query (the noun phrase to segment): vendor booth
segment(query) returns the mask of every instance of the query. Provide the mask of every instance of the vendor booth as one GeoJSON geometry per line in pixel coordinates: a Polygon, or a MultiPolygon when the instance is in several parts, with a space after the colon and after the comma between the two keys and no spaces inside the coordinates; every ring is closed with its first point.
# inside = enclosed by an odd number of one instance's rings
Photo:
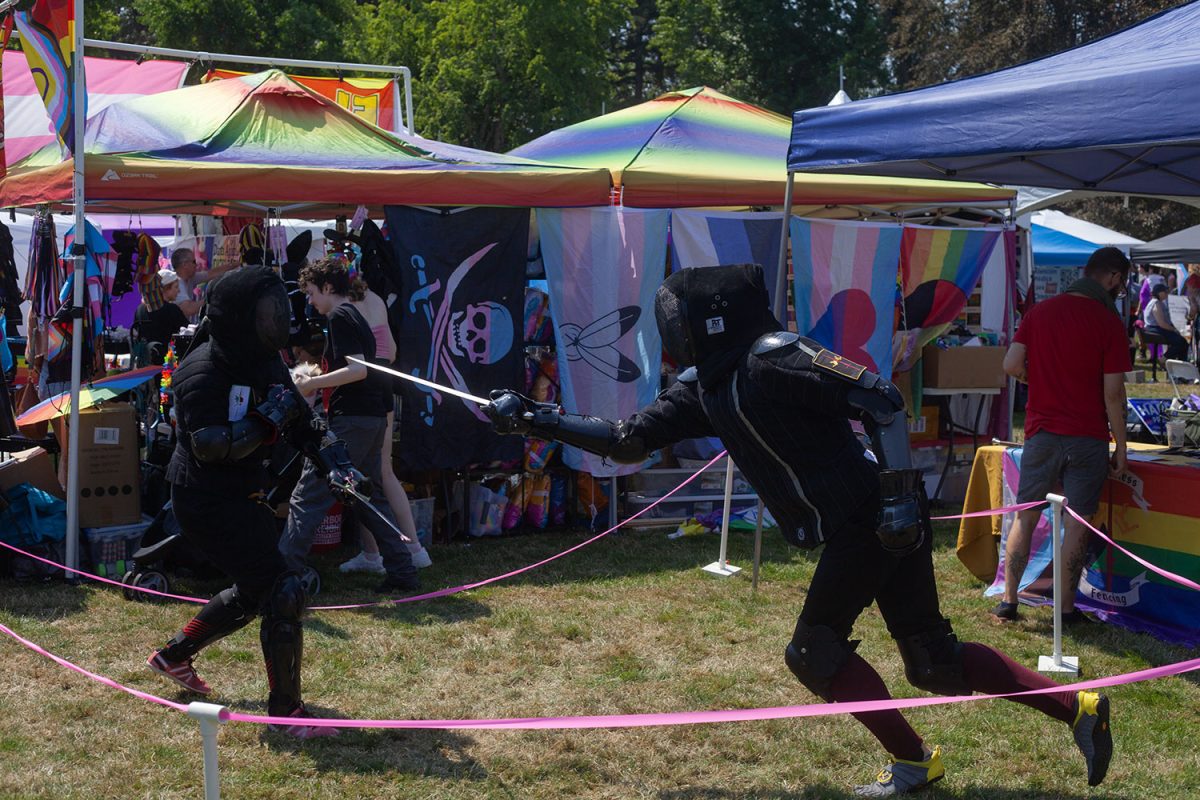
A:
{"type": "MultiPolygon", "coordinates": [[[[1129,459],[1135,485],[1110,479],[1107,483],[1094,524],[1127,549],[1151,563],[1193,581],[1200,581],[1200,504],[1193,486],[1200,477],[1200,461],[1190,455],[1166,454],[1160,448],[1130,452],[1129,459]]],[[[1194,646],[1200,643],[1200,594],[1156,574],[1110,546],[1097,542],[1075,599],[1076,605],[1118,625],[1152,633],[1161,638],[1194,646]]],[[[967,513],[1013,505],[1017,494],[1022,448],[1010,446],[991,446],[980,448],[972,470],[970,492],[962,510],[967,513]]],[[[990,584],[987,595],[1000,595],[1004,580],[1003,545],[1014,515],[1007,515],[962,520],[957,545],[959,559],[972,574],[990,584]]],[[[1049,509],[1043,515],[1034,534],[1030,560],[1020,584],[1022,595],[1030,602],[1048,602],[1051,592],[1049,509]]]]}

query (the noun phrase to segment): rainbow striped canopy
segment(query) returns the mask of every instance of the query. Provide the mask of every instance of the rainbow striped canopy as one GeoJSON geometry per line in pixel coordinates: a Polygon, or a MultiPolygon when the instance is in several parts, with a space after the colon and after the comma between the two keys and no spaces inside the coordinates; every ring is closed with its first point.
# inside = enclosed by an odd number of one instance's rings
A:
{"type": "MultiPolygon", "coordinates": [[[[791,131],[790,118],[719,93],[706,86],[668,93],[638,105],[581,122],[547,134],[511,151],[510,155],[584,167],[605,167],[611,172],[625,205],[641,207],[782,206],[787,178],[786,159],[791,131]]],[[[940,181],[796,174],[793,199],[799,213],[820,212],[825,205],[977,202],[1009,199],[1013,192],[984,185],[940,181]]]]}
{"type": "MultiPolygon", "coordinates": [[[[109,106],[88,121],[85,144],[86,195],[90,207],[212,213],[213,205],[246,210],[246,202],[325,215],[347,212],[360,204],[377,207],[386,204],[535,206],[583,206],[608,204],[611,181],[606,170],[554,165],[443,144],[418,137],[403,139],[379,128],[295,82],[276,69],[124,101],[109,106]]],[[[70,202],[72,161],[61,161],[57,146],[35,152],[14,167],[0,186],[0,203],[7,206],[70,202]]]]}

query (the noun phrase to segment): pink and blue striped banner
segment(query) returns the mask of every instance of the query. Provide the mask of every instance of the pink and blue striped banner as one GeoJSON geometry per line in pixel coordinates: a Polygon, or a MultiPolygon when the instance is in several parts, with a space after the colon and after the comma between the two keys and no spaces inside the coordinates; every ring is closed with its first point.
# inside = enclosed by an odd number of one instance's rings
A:
{"type": "Polygon", "coordinates": [[[890,379],[892,372],[892,338],[902,230],[898,224],[812,220],[793,217],[790,222],[791,232],[797,330],[828,348],[890,379]]]}

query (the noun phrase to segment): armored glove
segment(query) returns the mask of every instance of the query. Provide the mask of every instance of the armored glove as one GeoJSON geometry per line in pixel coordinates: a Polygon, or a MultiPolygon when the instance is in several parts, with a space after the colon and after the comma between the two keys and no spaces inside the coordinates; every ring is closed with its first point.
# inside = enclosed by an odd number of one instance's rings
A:
{"type": "Polygon", "coordinates": [[[491,420],[495,431],[501,435],[512,434],[527,435],[532,431],[535,412],[542,406],[550,407],[550,404],[541,404],[523,395],[507,390],[493,390],[490,394],[491,403],[483,407],[484,412],[491,420]]]}
{"type": "Polygon", "coordinates": [[[356,494],[368,497],[372,494],[373,487],[369,479],[352,464],[345,443],[340,440],[333,439],[322,446],[316,455],[317,464],[325,470],[328,484],[332,493],[341,501],[348,502],[356,498],[356,494]]]}
{"type": "Polygon", "coordinates": [[[272,443],[278,438],[279,433],[308,410],[298,393],[290,390],[282,385],[274,385],[269,388],[267,399],[254,409],[253,414],[265,422],[272,429],[266,443],[272,443]]]}

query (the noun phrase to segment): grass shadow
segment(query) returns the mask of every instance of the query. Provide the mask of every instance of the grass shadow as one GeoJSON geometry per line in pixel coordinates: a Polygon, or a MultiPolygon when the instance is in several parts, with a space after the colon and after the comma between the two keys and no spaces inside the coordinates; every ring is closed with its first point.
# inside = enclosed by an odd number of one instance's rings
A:
{"type": "Polygon", "coordinates": [[[74,584],[57,579],[20,581],[6,578],[0,581],[0,609],[19,615],[41,620],[53,620],[86,611],[88,593],[85,586],[98,584],[74,584]]]}
{"type": "MultiPolygon", "coordinates": [[[[470,737],[451,730],[425,729],[386,729],[342,728],[338,736],[300,740],[263,725],[258,739],[271,750],[305,755],[319,771],[366,775],[393,772],[443,779],[481,781],[488,778],[488,770],[476,759],[468,754],[469,747],[475,743],[470,737]]],[[[305,704],[314,716],[324,718],[340,718],[340,713],[321,705],[305,704]]],[[[250,713],[267,714],[264,702],[243,703],[241,710],[250,713]]]]}

